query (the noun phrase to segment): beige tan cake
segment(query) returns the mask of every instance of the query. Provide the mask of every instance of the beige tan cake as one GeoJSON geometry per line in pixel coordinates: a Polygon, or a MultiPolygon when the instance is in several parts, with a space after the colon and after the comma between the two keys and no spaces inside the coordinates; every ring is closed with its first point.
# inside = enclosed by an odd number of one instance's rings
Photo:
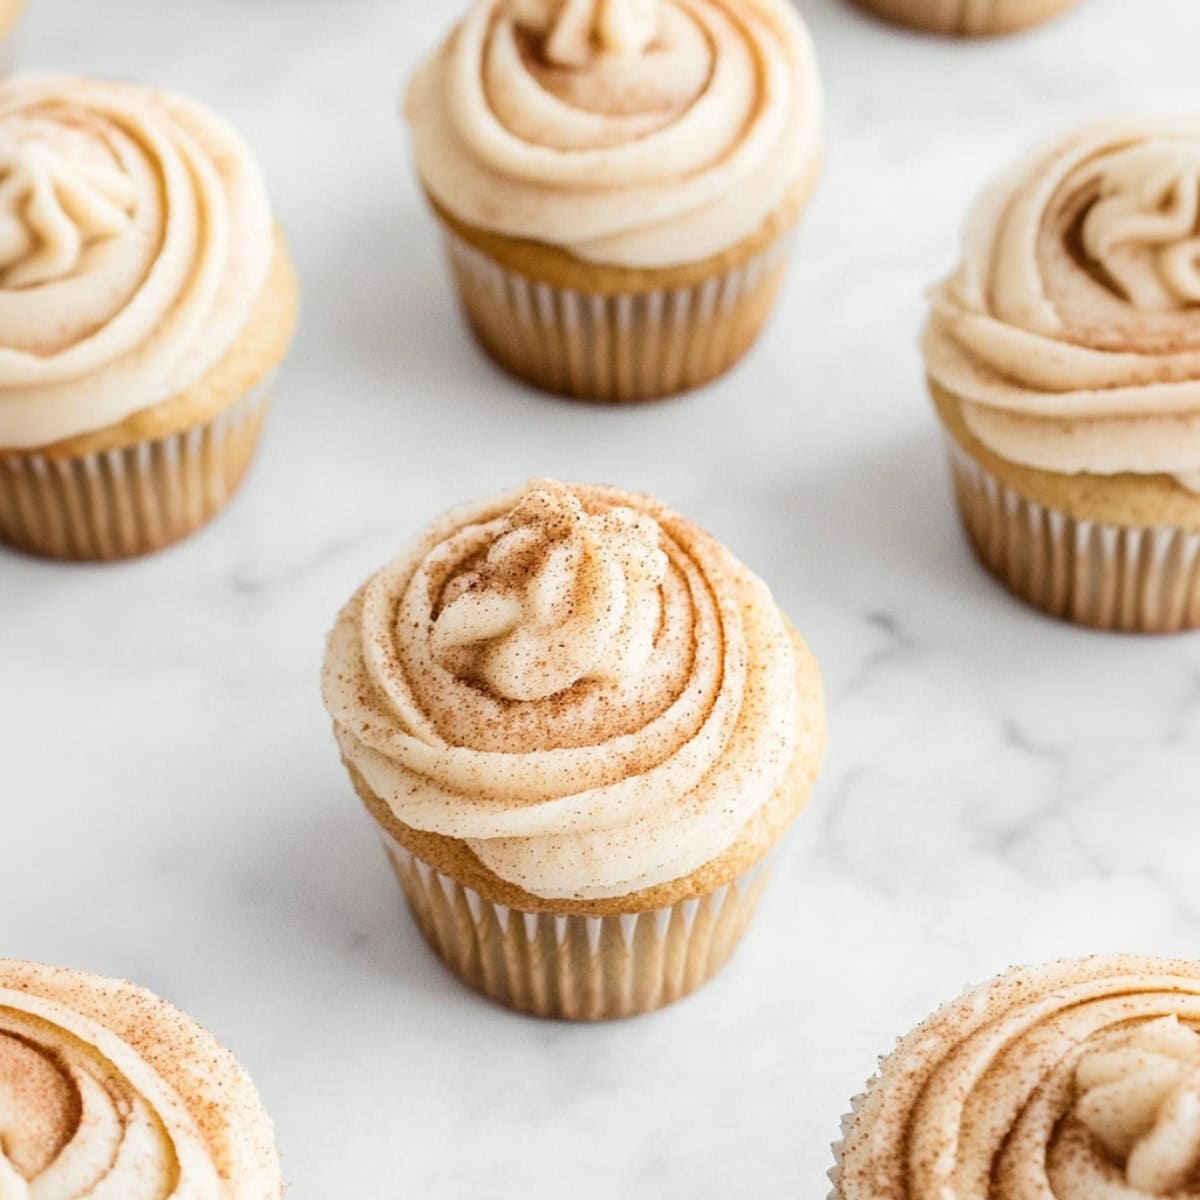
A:
{"type": "Polygon", "coordinates": [[[820,98],[815,61],[807,31],[788,0],[476,0],[473,8],[411,82],[406,107],[418,172],[444,231],[461,298],[478,339],[500,364],[543,389],[588,399],[626,401],[656,398],[700,385],[727,370],[750,347],[767,319],[782,277],[791,234],[818,176],[820,98]]]}
{"type": "Polygon", "coordinates": [[[538,1014],[583,1019],[632,1015],[668,1003],[703,983],[729,957],[757,903],[769,853],[809,797],[825,741],[821,678],[816,663],[763,584],[708,534],[648,497],[607,488],[542,481],[452,511],[362,588],[343,611],[329,640],[322,687],[345,763],[379,829],[418,923],[435,950],[464,981],[504,1004],[538,1014]]]}
{"type": "Polygon", "coordinates": [[[980,36],[1010,33],[1031,27],[1060,14],[1073,6],[1078,0],[855,0],[862,6],[891,21],[936,33],[966,36],[980,36]]]}
{"type": "Polygon", "coordinates": [[[0,541],[30,552],[68,559],[116,559],[154,551],[191,533],[216,513],[236,490],[253,456],[266,410],[271,376],[287,347],[296,319],[297,287],[283,237],[276,229],[262,176],[239,136],[209,111],[177,95],[138,86],[55,76],[20,76],[0,85],[0,541]]]}
{"type": "Polygon", "coordinates": [[[1200,624],[1200,118],[1129,119],[1094,122],[1042,148],[984,194],[969,223],[963,265],[934,292],[924,349],[933,397],[949,438],[957,495],[970,539],[985,565],[1015,592],[1042,610],[1089,626],[1129,631],[1168,632],[1200,624]]]}
{"type": "Polygon", "coordinates": [[[7,1200],[277,1200],[284,1192],[272,1126],[247,1075],[228,1051],[185,1014],[143,989],[122,981],[0,958],[0,1196],[7,1200]]]}
{"type": "Polygon", "coordinates": [[[1090,959],[1012,972],[946,1006],[898,1045],[847,1119],[831,1200],[1187,1200],[1200,1194],[1200,962],[1122,956],[1090,959]]]}

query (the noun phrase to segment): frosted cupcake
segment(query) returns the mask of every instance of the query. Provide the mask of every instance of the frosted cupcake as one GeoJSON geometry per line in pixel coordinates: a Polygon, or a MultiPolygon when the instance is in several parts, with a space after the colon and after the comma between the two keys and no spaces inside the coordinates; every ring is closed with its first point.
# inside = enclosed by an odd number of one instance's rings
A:
{"type": "Polygon", "coordinates": [[[862,6],[891,21],[938,33],[967,36],[977,36],[1010,33],[1031,27],[1060,14],[1075,4],[1078,0],[855,0],[862,6]]]}
{"type": "Polygon", "coordinates": [[[1200,962],[1113,956],[1015,971],[950,1003],[899,1044],[848,1118],[831,1200],[1146,1200],[1152,1197],[1194,1197],[1200,1187],[1200,962]]]}
{"type": "Polygon", "coordinates": [[[970,538],[984,564],[1016,593],[1045,612],[1104,629],[1162,632],[1200,626],[1200,133],[1200,119],[1130,119],[1096,122],[1040,150],[985,194],[968,226],[964,264],[934,292],[924,348],[933,396],[949,438],[957,496],[970,538]]]}
{"type": "Polygon", "coordinates": [[[342,613],[329,641],[322,686],[345,764],[382,837],[417,921],[433,948],[465,982],[506,1005],[537,1014],[582,1019],[625,1016],[665,1005],[704,983],[732,953],[758,901],[770,852],[807,799],[819,766],[825,738],[821,681],[815,661],[760,581],[712,538],[651,498],[606,488],[537,481],[517,490],[454,510],[363,587],[342,613]]]}
{"type": "Polygon", "coordinates": [[[626,401],[657,398],[702,384],[725,371],[751,346],[767,319],[784,271],[791,233],[814,185],[818,167],[819,89],[810,39],[793,7],[784,0],[480,0],[413,81],[406,104],[418,171],[443,228],[465,311],[481,342],[501,365],[543,389],[588,399],[626,401]]]}
{"type": "Polygon", "coordinates": [[[284,1192],[272,1126],[247,1075],[230,1053],[189,1017],[143,989],[124,982],[0,958],[0,1090],[4,1137],[0,1138],[0,1194],[8,1200],[153,1200],[192,1197],[210,1200],[275,1200],[284,1192]]]}
{"type": "Polygon", "coordinates": [[[62,77],[24,76],[0,85],[0,541],[30,552],[67,559],[116,559],[150,552],[186,536],[213,516],[236,490],[252,458],[265,415],[272,372],[284,353],[296,319],[296,283],[282,235],[276,230],[261,174],[238,135],[203,107],[173,94],[135,86],[62,77]]]}

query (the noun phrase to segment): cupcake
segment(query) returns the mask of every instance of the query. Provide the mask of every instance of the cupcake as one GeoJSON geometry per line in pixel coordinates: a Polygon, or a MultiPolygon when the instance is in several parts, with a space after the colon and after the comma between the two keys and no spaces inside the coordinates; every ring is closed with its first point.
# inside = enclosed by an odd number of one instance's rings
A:
{"type": "Polygon", "coordinates": [[[792,230],[813,189],[818,171],[819,92],[812,46],[801,20],[787,0],[479,0],[443,46],[415,75],[406,104],[419,176],[446,236],[450,261],[467,317],[483,346],[503,367],[542,389],[590,400],[635,401],[667,396],[707,382],[730,368],[752,345],[768,317],[782,278],[792,230]]]}
{"type": "Polygon", "coordinates": [[[921,29],[944,34],[975,36],[1011,33],[1031,27],[1060,14],[1072,6],[1077,0],[857,0],[862,6],[891,21],[921,29]]]}
{"type": "Polygon", "coordinates": [[[224,506],[248,469],[264,419],[272,373],[285,352],[296,318],[297,286],[283,237],[275,227],[263,180],[245,145],[227,125],[193,101],[149,88],[63,77],[23,76],[0,87],[0,543],[60,559],[112,560],[152,552],[193,532],[224,506]]]}
{"type": "Polygon", "coordinates": [[[8,1200],[132,1200],[193,1197],[208,1200],[274,1200],[284,1193],[271,1121],[262,1108],[252,1082],[231,1054],[190,1018],[153,994],[126,982],[0,958],[0,1194],[8,1200]]]}
{"type": "Polygon", "coordinates": [[[986,193],[969,223],[964,263],[934,294],[924,349],[932,395],[948,437],[957,497],[971,542],[986,567],[1018,595],[1045,612],[1100,629],[1166,633],[1200,624],[1200,119],[1114,120],[1094,123],[1045,147],[986,193]]]}
{"type": "Polygon", "coordinates": [[[1200,1187],[1200,962],[1112,956],[1014,971],[948,1005],[900,1043],[847,1120],[831,1200],[1146,1200],[1152,1197],[1195,1197],[1200,1187]]]}
{"type": "Polygon", "coordinates": [[[807,799],[818,769],[825,738],[821,679],[816,662],[760,581],[708,535],[653,499],[605,487],[538,482],[452,511],[363,587],[343,610],[328,643],[322,688],[345,764],[379,831],[417,923],[436,952],[464,982],[505,1005],[538,1015],[590,1020],[632,1015],[667,1004],[701,985],[730,957],[760,897],[769,854],[807,799]]]}

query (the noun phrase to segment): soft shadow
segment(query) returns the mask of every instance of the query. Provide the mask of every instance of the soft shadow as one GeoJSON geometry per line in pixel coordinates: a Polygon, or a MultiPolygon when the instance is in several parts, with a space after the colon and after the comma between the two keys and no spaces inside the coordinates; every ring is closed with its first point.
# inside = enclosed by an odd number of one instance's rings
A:
{"type": "Polygon", "coordinates": [[[811,587],[816,578],[827,601],[868,605],[881,587],[892,594],[921,595],[933,603],[978,599],[991,585],[969,550],[957,517],[945,455],[937,432],[929,429],[839,455],[825,465],[799,473],[772,499],[790,514],[796,552],[779,566],[797,587],[811,587]]]}
{"type": "Polygon", "coordinates": [[[395,985],[399,997],[418,1003],[440,1003],[458,986],[423,940],[409,914],[397,882],[366,814],[357,807],[354,797],[325,793],[319,804],[296,804],[296,818],[282,829],[242,884],[251,909],[265,924],[281,966],[294,967],[296,946],[304,947],[302,966],[319,962],[332,979],[347,971],[360,978],[366,973],[395,985]]]}

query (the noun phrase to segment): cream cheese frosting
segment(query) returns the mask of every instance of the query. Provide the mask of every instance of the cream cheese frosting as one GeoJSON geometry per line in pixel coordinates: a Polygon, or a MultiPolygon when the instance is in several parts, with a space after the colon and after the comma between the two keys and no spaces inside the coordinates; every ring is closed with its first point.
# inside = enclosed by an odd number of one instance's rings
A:
{"type": "Polygon", "coordinates": [[[1055,473],[1170,474],[1192,490],[1200,490],[1200,118],[1113,119],[1091,124],[1041,150],[986,193],[968,225],[964,263],[935,293],[924,345],[931,379],[961,400],[966,424],[985,446],[1010,461],[1055,473]]]}
{"type": "Polygon", "coordinates": [[[1200,1194],[1200,963],[1119,956],[1017,970],[945,1007],[911,1034],[885,1062],[849,1124],[836,1183],[840,1200],[1138,1200],[1200,1194]]]}
{"type": "Polygon", "coordinates": [[[818,152],[820,99],[816,64],[807,30],[787,0],[479,0],[446,43],[414,76],[406,104],[418,170],[428,192],[454,217],[489,232],[548,243],[582,259],[616,267],[659,268],[698,262],[732,247],[755,232],[813,167],[818,152]]]}
{"type": "Polygon", "coordinates": [[[765,585],[707,534],[648,497],[606,488],[543,481],[454,510],[365,585],[343,611],[329,639],[322,690],[345,759],[404,824],[462,840],[495,875],[539,897],[585,899],[619,896],[687,875],[731,846],[749,819],[782,787],[802,736],[795,650],[790,629],[765,585]]]}
{"type": "Polygon", "coordinates": [[[0,1198],[15,1200],[277,1200],[283,1189],[269,1122],[259,1108],[252,1086],[229,1054],[189,1018],[142,989],[82,974],[0,959],[0,1198]]]}
{"type": "Polygon", "coordinates": [[[55,76],[19,76],[0,85],[0,449],[34,448],[100,429],[175,396],[197,382],[233,345],[267,279],[273,246],[271,213],[263,178],[242,141],[228,125],[198,104],[168,92],[133,85],[55,76]]]}

